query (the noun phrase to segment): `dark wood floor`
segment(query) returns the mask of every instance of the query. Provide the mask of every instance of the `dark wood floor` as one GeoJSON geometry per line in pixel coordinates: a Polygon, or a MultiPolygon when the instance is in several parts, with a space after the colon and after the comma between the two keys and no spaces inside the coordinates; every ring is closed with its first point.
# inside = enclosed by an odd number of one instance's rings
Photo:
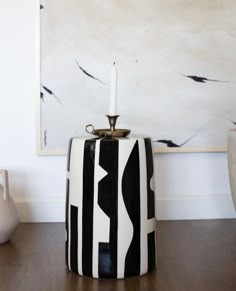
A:
{"type": "Polygon", "coordinates": [[[133,291],[137,290],[148,291],[154,290],[171,291],[236,291],[236,220],[206,220],[204,221],[183,221],[157,222],[158,248],[158,263],[157,270],[142,277],[136,277],[123,280],[99,280],[80,276],[66,271],[64,260],[64,224],[59,223],[37,224],[21,224],[11,242],[0,245],[0,291],[58,291],[62,290],[99,291],[133,291]]]}

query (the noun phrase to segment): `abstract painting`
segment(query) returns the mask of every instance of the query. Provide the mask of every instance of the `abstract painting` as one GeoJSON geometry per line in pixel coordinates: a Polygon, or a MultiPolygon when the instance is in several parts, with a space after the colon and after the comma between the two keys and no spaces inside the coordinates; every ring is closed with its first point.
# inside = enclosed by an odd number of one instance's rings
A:
{"type": "Polygon", "coordinates": [[[91,123],[96,128],[108,128],[108,123],[105,116],[108,112],[109,104],[110,74],[112,65],[115,61],[118,72],[118,111],[119,117],[117,127],[131,129],[131,133],[148,135],[152,138],[155,151],[163,152],[174,151],[222,151],[226,150],[228,129],[236,127],[236,2],[232,0],[207,1],[177,0],[151,0],[147,1],[119,0],[88,1],[76,0],[43,0],[40,5],[40,93],[38,97],[38,144],[39,154],[66,154],[69,140],[72,136],[86,136],[85,126],[91,123]]]}

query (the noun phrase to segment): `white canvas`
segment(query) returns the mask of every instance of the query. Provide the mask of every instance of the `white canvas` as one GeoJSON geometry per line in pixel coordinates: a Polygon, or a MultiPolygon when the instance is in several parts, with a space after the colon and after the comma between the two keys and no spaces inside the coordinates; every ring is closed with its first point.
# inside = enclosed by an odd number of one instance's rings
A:
{"type": "Polygon", "coordinates": [[[197,1],[183,0],[150,0],[146,1],[118,0],[89,1],[75,0],[46,0],[41,3],[40,11],[41,75],[40,125],[39,129],[41,153],[56,152],[66,153],[69,138],[76,135],[85,136],[85,126],[91,122],[96,128],[105,128],[109,126],[105,116],[109,108],[110,73],[113,62],[116,62],[118,73],[118,111],[119,117],[117,127],[131,129],[132,133],[140,133],[150,135],[154,142],[154,148],[160,151],[173,150],[187,151],[193,147],[195,151],[222,150],[226,149],[228,128],[235,127],[236,117],[236,2],[232,0],[212,1],[201,0],[197,1]]]}

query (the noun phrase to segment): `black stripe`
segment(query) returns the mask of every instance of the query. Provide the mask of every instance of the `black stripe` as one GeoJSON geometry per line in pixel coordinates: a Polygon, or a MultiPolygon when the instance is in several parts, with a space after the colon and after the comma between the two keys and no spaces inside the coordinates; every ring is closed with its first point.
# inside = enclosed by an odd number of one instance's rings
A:
{"type": "Polygon", "coordinates": [[[71,218],[70,225],[71,240],[70,252],[70,256],[71,270],[77,273],[78,273],[78,207],[71,205],[70,212],[71,210],[70,217],[71,218]]]}
{"type": "Polygon", "coordinates": [[[82,270],[83,274],[88,276],[92,276],[92,261],[93,239],[93,211],[94,189],[94,163],[96,139],[90,139],[85,141],[84,150],[83,173],[83,198],[82,229],[82,270]]]}
{"type": "Polygon", "coordinates": [[[146,157],[147,175],[147,207],[148,219],[155,217],[155,197],[154,192],[150,187],[150,181],[153,176],[154,170],[153,161],[153,157],[152,146],[150,138],[145,138],[145,143],[146,157]]]}
{"type": "Polygon", "coordinates": [[[70,183],[69,179],[66,179],[66,198],[65,215],[65,225],[66,233],[65,250],[65,260],[67,268],[68,266],[68,237],[69,233],[68,228],[68,221],[69,217],[68,219],[69,202],[69,197],[70,183]]]}
{"type": "Polygon", "coordinates": [[[130,218],[133,224],[134,232],[132,240],[126,256],[125,265],[125,277],[139,275],[140,273],[140,175],[139,152],[138,141],[136,141],[135,145],[130,155],[125,168],[122,180],[122,192],[124,200],[125,205],[130,218]]]}
{"type": "Polygon", "coordinates": [[[98,204],[104,212],[110,219],[110,228],[109,243],[99,243],[99,277],[113,278],[117,278],[117,232],[118,210],[118,140],[112,139],[103,139],[100,143],[100,153],[99,164],[108,174],[99,182],[98,189],[98,204]]]}
{"type": "Polygon", "coordinates": [[[99,278],[115,278],[112,272],[112,271],[114,268],[114,264],[113,259],[111,256],[111,251],[110,243],[104,243],[100,242],[99,245],[99,278]]]}
{"type": "MultiPolygon", "coordinates": [[[[146,161],[147,169],[147,196],[148,194],[147,201],[147,209],[148,215],[147,219],[150,219],[155,217],[155,194],[153,190],[151,189],[150,185],[150,181],[153,176],[154,173],[153,158],[152,146],[150,138],[145,138],[146,161]]],[[[155,267],[156,256],[155,249],[155,231],[152,232],[147,234],[148,246],[148,272],[154,269],[155,267]]]]}
{"type": "Polygon", "coordinates": [[[148,233],[148,238],[147,236],[148,242],[148,272],[149,272],[155,269],[156,260],[155,257],[156,259],[155,244],[155,231],[154,231],[150,233],[148,233]]]}

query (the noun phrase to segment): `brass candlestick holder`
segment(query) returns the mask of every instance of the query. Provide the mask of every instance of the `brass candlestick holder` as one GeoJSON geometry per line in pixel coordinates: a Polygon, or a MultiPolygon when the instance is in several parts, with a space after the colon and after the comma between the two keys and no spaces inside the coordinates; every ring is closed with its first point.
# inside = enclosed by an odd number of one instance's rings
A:
{"type": "Polygon", "coordinates": [[[110,127],[109,129],[95,129],[93,125],[92,124],[88,124],[85,129],[87,133],[95,135],[99,137],[125,137],[129,135],[131,131],[132,130],[126,129],[117,129],[116,127],[116,123],[119,116],[120,115],[107,115],[105,116],[109,119],[108,120],[110,127]]]}
{"type": "Polygon", "coordinates": [[[110,127],[110,131],[113,132],[116,130],[115,128],[117,120],[119,116],[120,115],[107,115],[105,116],[109,119],[108,120],[110,127]]]}

